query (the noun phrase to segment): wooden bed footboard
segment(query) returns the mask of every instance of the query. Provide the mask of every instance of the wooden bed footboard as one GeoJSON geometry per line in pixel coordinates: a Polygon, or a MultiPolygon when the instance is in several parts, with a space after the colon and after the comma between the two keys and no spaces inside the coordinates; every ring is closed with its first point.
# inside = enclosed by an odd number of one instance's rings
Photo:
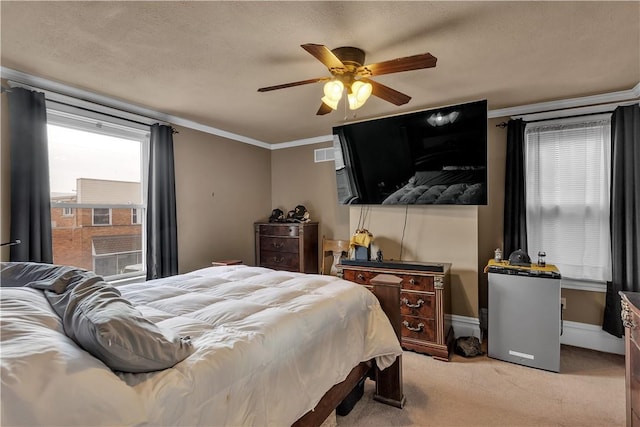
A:
{"type": "Polygon", "coordinates": [[[323,397],[313,410],[308,412],[294,423],[292,427],[315,427],[320,426],[361,380],[367,376],[373,365],[369,362],[363,362],[358,365],[350,372],[345,380],[333,386],[323,397]]]}
{"type": "MultiPolygon", "coordinates": [[[[344,381],[333,386],[323,397],[313,410],[308,412],[294,423],[292,427],[316,427],[321,425],[327,418],[364,377],[372,377],[376,382],[375,400],[400,408],[404,407],[405,401],[402,383],[402,356],[398,356],[394,364],[382,371],[375,366],[375,362],[363,362],[353,368],[344,381]]],[[[401,331],[400,303],[401,279],[395,276],[386,274],[380,274],[371,280],[373,291],[380,302],[382,309],[389,318],[399,340],[401,331]]]]}

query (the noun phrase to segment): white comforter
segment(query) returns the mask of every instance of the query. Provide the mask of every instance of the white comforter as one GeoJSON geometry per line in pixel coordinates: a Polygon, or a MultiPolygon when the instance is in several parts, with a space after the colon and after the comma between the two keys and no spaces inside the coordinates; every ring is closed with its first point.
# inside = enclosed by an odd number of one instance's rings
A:
{"type": "Polygon", "coordinates": [[[79,349],[58,330],[62,327],[47,314],[44,297],[33,289],[2,289],[2,390],[3,422],[15,421],[4,413],[11,403],[32,414],[24,424],[86,424],[88,418],[96,425],[264,425],[287,426],[314,407],[322,396],[332,385],[341,381],[357,363],[375,358],[380,367],[389,366],[402,351],[392,328],[375,297],[363,287],[331,276],[309,275],[243,266],[210,267],[184,275],[120,287],[121,293],[151,320],[182,335],[190,335],[196,348],[194,354],[170,369],[146,374],[114,374],[98,361],[79,349]],[[80,382],[79,389],[90,388],[93,392],[73,392],[73,402],[51,393],[39,393],[42,384],[64,384],[59,375],[80,382]],[[14,304],[18,291],[37,300],[32,317],[25,314],[26,304],[14,304]],[[79,353],[91,369],[73,369],[68,357],[78,358],[79,353]],[[26,405],[26,393],[33,393],[33,406],[26,405]],[[34,322],[39,323],[35,329],[45,328],[44,333],[33,335],[34,322]],[[55,357],[41,357],[44,350],[56,353],[55,357]],[[28,328],[29,334],[5,333],[28,328]],[[5,378],[11,379],[13,384],[5,384],[5,378]],[[73,417],[61,415],[74,411],[73,417]],[[43,320],[32,320],[39,315],[43,320]]]}

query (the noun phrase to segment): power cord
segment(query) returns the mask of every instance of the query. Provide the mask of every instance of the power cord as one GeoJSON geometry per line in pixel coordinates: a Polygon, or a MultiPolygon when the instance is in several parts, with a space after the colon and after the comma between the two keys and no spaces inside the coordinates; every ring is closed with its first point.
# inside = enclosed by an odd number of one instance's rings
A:
{"type": "Polygon", "coordinates": [[[402,261],[403,243],[406,227],[408,212],[408,205],[405,205],[405,212],[404,223],[403,227],[401,240],[400,245],[400,251],[399,260],[402,261]]]}

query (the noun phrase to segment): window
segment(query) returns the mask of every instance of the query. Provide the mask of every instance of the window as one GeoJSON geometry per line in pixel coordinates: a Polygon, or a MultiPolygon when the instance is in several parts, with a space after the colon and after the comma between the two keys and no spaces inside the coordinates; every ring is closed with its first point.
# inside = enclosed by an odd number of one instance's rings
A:
{"type": "Polygon", "coordinates": [[[535,260],[539,251],[546,252],[548,262],[557,266],[564,278],[602,283],[611,279],[611,262],[609,220],[610,149],[610,114],[598,115],[555,120],[528,124],[526,128],[525,151],[528,254],[535,260]]]}
{"type": "Polygon", "coordinates": [[[136,224],[141,224],[140,219],[141,221],[140,210],[139,208],[134,208],[132,209],[131,210],[131,224],[135,225],[136,224]]]}
{"type": "Polygon", "coordinates": [[[76,266],[94,271],[108,280],[144,275],[145,253],[144,213],[146,206],[146,173],[148,154],[149,127],[124,120],[51,102],[47,108],[50,186],[52,203],[64,216],[75,213],[75,220],[64,222],[57,221],[52,227],[52,235],[54,263],[76,266]]]}
{"type": "Polygon", "coordinates": [[[92,223],[94,225],[111,225],[111,209],[107,208],[95,208],[91,211],[93,211],[92,218],[93,218],[92,223]]]}

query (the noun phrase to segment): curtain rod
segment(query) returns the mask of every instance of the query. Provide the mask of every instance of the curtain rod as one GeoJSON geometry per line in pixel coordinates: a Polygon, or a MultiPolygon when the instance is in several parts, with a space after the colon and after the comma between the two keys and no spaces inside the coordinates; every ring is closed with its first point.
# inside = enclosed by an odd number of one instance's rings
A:
{"type": "MultiPolygon", "coordinates": [[[[49,101],[58,104],[67,106],[85,111],[97,113],[105,116],[110,117],[145,126],[152,126],[146,123],[104,112],[92,110],[92,109],[68,103],[63,102],[58,100],[49,99],[49,101]]],[[[90,101],[83,100],[82,101],[87,102],[118,111],[124,112],[128,114],[135,114],[128,112],[112,107],[90,101]]],[[[173,134],[180,134],[174,127],[167,123],[159,120],[157,120],[158,123],[167,126],[171,128],[173,134]]],[[[0,86],[0,93],[7,93],[12,91],[11,87],[0,86]]],[[[63,96],[68,97],[68,95],[58,94],[63,96]]],[[[32,89],[41,90],[36,88],[32,89]]]]}
{"type": "MultiPolygon", "coordinates": [[[[526,122],[529,123],[566,118],[579,117],[612,112],[618,107],[628,105],[639,104],[640,100],[636,99],[631,100],[602,104],[595,104],[581,107],[577,107],[532,113],[521,115],[516,115],[509,117],[512,119],[522,119],[526,122]]],[[[497,127],[504,128],[509,124],[503,121],[495,125],[497,127]]]]}
{"type": "Polygon", "coordinates": [[[54,103],[74,108],[85,111],[91,112],[98,113],[105,116],[115,118],[129,122],[145,126],[150,126],[149,124],[142,122],[130,119],[117,116],[116,115],[98,111],[93,110],[89,108],[82,107],[68,103],[63,102],[44,98],[54,103]]]}
{"type": "Polygon", "coordinates": [[[28,84],[23,83],[13,80],[9,80],[10,88],[3,88],[3,91],[9,91],[14,87],[21,87],[25,89],[33,90],[44,93],[46,100],[67,106],[101,114],[107,116],[147,126],[151,126],[152,123],[146,123],[146,122],[127,117],[125,116],[135,116],[143,119],[147,119],[150,122],[154,122],[173,128],[170,123],[156,118],[147,116],[129,111],[99,102],[72,95],[68,95],[54,90],[44,89],[28,84]],[[116,112],[116,114],[109,112],[91,108],[91,106],[99,107],[116,112]],[[73,103],[73,101],[78,101],[89,104],[88,106],[81,106],[73,103]],[[124,114],[122,116],[117,115],[117,111],[124,114]],[[62,100],[56,98],[62,98],[62,100]],[[67,101],[67,99],[72,101],[67,101]]]}
{"type": "Polygon", "coordinates": [[[611,112],[615,110],[619,106],[630,105],[640,103],[639,99],[632,99],[634,100],[629,100],[603,104],[596,104],[579,107],[577,107],[532,113],[512,116],[511,119],[516,119],[520,118],[528,122],[539,121],[549,119],[555,119],[567,117],[583,116],[587,115],[611,112]]]}

